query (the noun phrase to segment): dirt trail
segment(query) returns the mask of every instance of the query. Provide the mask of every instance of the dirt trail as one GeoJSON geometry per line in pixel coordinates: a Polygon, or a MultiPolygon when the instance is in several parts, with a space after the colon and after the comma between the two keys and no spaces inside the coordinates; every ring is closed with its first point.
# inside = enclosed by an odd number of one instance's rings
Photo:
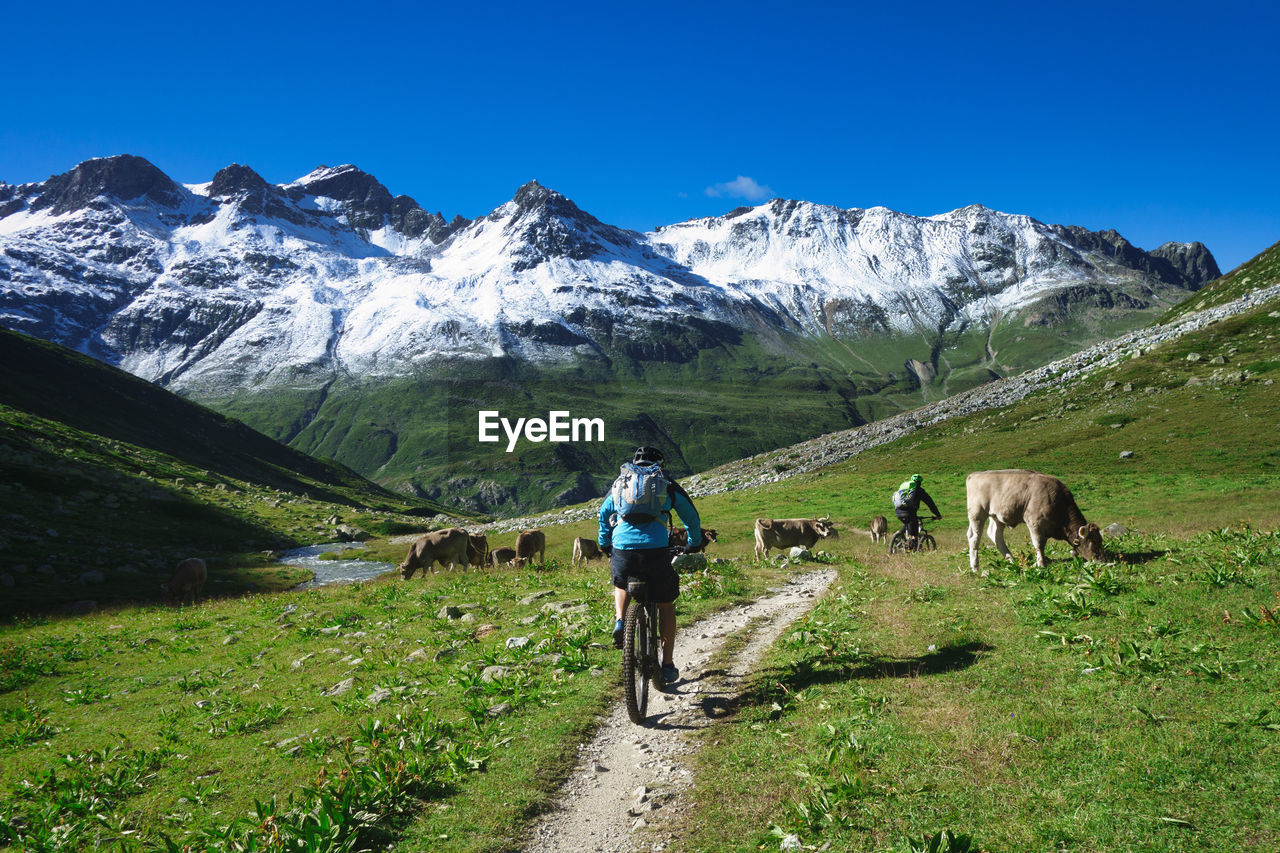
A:
{"type": "Polygon", "coordinates": [[[559,794],[556,805],[535,825],[525,853],[549,853],[563,851],[598,851],[612,853],[666,849],[672,840],[669,827],[672,817],[692,806],[690,791],[694,780],[686,759],[695,751],[690,735],[722,718],[769,646],[797,619],[808,611],[836,577],[833,570],[797,575],[759,601],[716,614],[679,631],[675,659],[682,677],[666,694],[649,693],[649,727],[631,724],[621,700],[590,742],[579,747],[579,763],[559,794]],[[728,660],[715,660],[715,667],[707,668],[726,640],[750,623],[746,644],[728,660]]]}

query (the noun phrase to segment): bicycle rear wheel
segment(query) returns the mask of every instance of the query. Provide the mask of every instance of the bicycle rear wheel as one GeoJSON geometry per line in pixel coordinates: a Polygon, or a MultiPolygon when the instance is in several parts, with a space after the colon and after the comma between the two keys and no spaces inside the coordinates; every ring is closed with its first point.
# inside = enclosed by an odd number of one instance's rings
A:
{"type": "Polygon", "coordinates": [[[937,551],[937,543],[933,536],[927,533],[922,533],[919,540],[918,550],[923,551],[937,551]]]}
{"type": "Polygon", "coordinates": [[[648,692],[648,657],[652,654],[648,613],[639,602],[632,600],[627,605],[624,622],[624,637],[622,659],[622,669],[625,700],[629,717],[634,724],[641,724],[646,716],[648,692]]]}
{"type": "Polygon", "coordinates": [[[665,693],[667,689],[662,677],[660,655],[661,646],[660,629],[660,620],[655,606],[651,604],[647,614],[649,628],[648,651],[646,658],[648,673],[653,688],[660,693],[665,693]]]}
{"type": "Polygon", "coordinates": [[[894,534],[889,546],[889,554],[905,553],[908,549],[908,541],[904,530],[900,530],[894,534]]]}

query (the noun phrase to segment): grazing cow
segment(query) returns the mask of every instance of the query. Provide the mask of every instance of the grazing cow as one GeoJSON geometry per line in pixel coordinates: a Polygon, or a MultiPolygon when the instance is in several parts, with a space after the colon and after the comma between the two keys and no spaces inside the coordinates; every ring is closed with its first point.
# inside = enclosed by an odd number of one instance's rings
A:
{"type": "Polygon", "coordinates": [[[886,517],[879,515],[873,518],[870,525],[869,532],[873,542],[883,542],[887,540],[888,526],[886,517]]]}
{"type": "Polygon", "coordinates": [[[170,599],[180,603],[185,603],[189,591],[193,606],[200,594],[207,579],[207,566],[201,558],[186,558],[179,562],[172,577],[168,583],[160,586],[170,599]]]}
{"type": "Polygon", "coordinates": [[[451,569],[458,563],[468,563],[468,550],[470,546],[470,539],[466,531],[459,528],[446,528],[424,534],[413,542],[405,559],[399,566],[404,579],[411,578],[415,570],[421,569],[424,577],[435,561],[451,569]]]}
{"type": "Polygon", "coordinates": [[[828,516],[818,519],[756,519],[754,527],[755,545],[755,552],[757,559],[763,556],[767,557],[770,548],[785,549],[795,547],[812,548],[819,539],[838,538],[838,532],[828,516]]]}
{"type": "MultiPolygon", "coordinates": [[[[669,536],[668,547],[683,546],[687,544],[688,531],[682,528],[680,529],[669,529],[669,536]]],[[[715,529],[707,528],[702,528],[703,540],[702,547],[705,547],[711,543],[717,541],[717,533],[715,529]]]]}
{"type": "Polygon", "coordinates": [[[1027,525],[1038,566],[1045,566],[1044,548],[1050,538],[1065,540],[1071,545],[1073,557],[1078,553],[1088,560],[1103,560],[1105,555],[1098,526],[1086,521],[1068,488],[1057,478],[1029,470],[1007,469],[969,473],[966,482],[967,504],[969,523],[967,534],[971,570],[976,571],[983,525],[989,521],[987,535],[1008,561],[1013,562],[1013,557],[1004,541],[1003,529],[1023,523],[1027,525]]]}
{"type": "Polygon", "coordinates": [[[468,534],[467,563],[473,566],[484,566],[488,563],[489,550],[487,538],[484,534],[468,534]]]}
{"type": "Polygon", "coordinates": [[[545,534],[538,530],[525,530],[518,534],[516,542],[516,563],[518,567],[531,563],[536,554],[539,563],[545,563],[545,534]]]}
{"type": "Polygon", "coordinates": [[[571,562],[576,565],[580,562],[584,563],[589,560],[602,558],[603,554],[595,540],[582,537],[578,537],[574,539],[572,557],[571,562]]]}
{"type": "Polygon", "coordinates": [[[516,551],[512,548],[503,547],[494,549],[490,553],[490,561],[494,567],[498,567],[511,564],[516,559],[516,551]]]}

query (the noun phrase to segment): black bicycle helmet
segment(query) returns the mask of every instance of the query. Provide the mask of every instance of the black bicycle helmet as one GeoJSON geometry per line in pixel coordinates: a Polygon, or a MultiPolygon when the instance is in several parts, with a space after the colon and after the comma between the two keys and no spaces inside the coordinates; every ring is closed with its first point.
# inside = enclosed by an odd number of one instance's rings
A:
{"type": "Polygon", "coordinates": [[[633,463],[640,465],[651,465],[655,464],[662,465],[665,460],[665,456],[658,448],[650,446],[641,446],[636,448],[633,455],[633,463]]]}

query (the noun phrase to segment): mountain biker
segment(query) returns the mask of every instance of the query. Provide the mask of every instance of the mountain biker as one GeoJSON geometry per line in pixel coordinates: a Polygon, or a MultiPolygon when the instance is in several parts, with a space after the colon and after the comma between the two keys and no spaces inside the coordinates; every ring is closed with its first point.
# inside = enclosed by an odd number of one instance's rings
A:
{"type": "Polygon", "coordinates": [[[614,646],[621,648],[624,634],[623,616],[628,599],[627,577],[647,580],[650,597],[657,605],[662,651],[662,676],[664,683],[674,682],[680,675],[672,660],[676,627],[674,603],[679,593],[679,577],[671,564],[666,520],[674,509],[686,529],[689,543],[702,543],[700,517],[687,492],[661,470],[665,455],[655,447],[641,446],[635,450],[632,460],[622,466],[622,472],[600,507],[598,543],[603,553],[609,556],[615,604],[614,646]],[[643,490],[650,481],[653,489],[653,503],[636,512],[632,500],[636,486],[643,490]],[[620,513],[630,507],[633,511],[620,513]]]}
{"type": "Polygon", "coordinates": [[[941,515],[931,497],[923,487],[923,476],[917,473],[912,475],[900,485],[893,497],[895,515],[902,522],[910,540],[914,542],[919,536],[920,521],[917,513],[922,500],[932,512],[934,520],[941,519],[941,515]]]}

